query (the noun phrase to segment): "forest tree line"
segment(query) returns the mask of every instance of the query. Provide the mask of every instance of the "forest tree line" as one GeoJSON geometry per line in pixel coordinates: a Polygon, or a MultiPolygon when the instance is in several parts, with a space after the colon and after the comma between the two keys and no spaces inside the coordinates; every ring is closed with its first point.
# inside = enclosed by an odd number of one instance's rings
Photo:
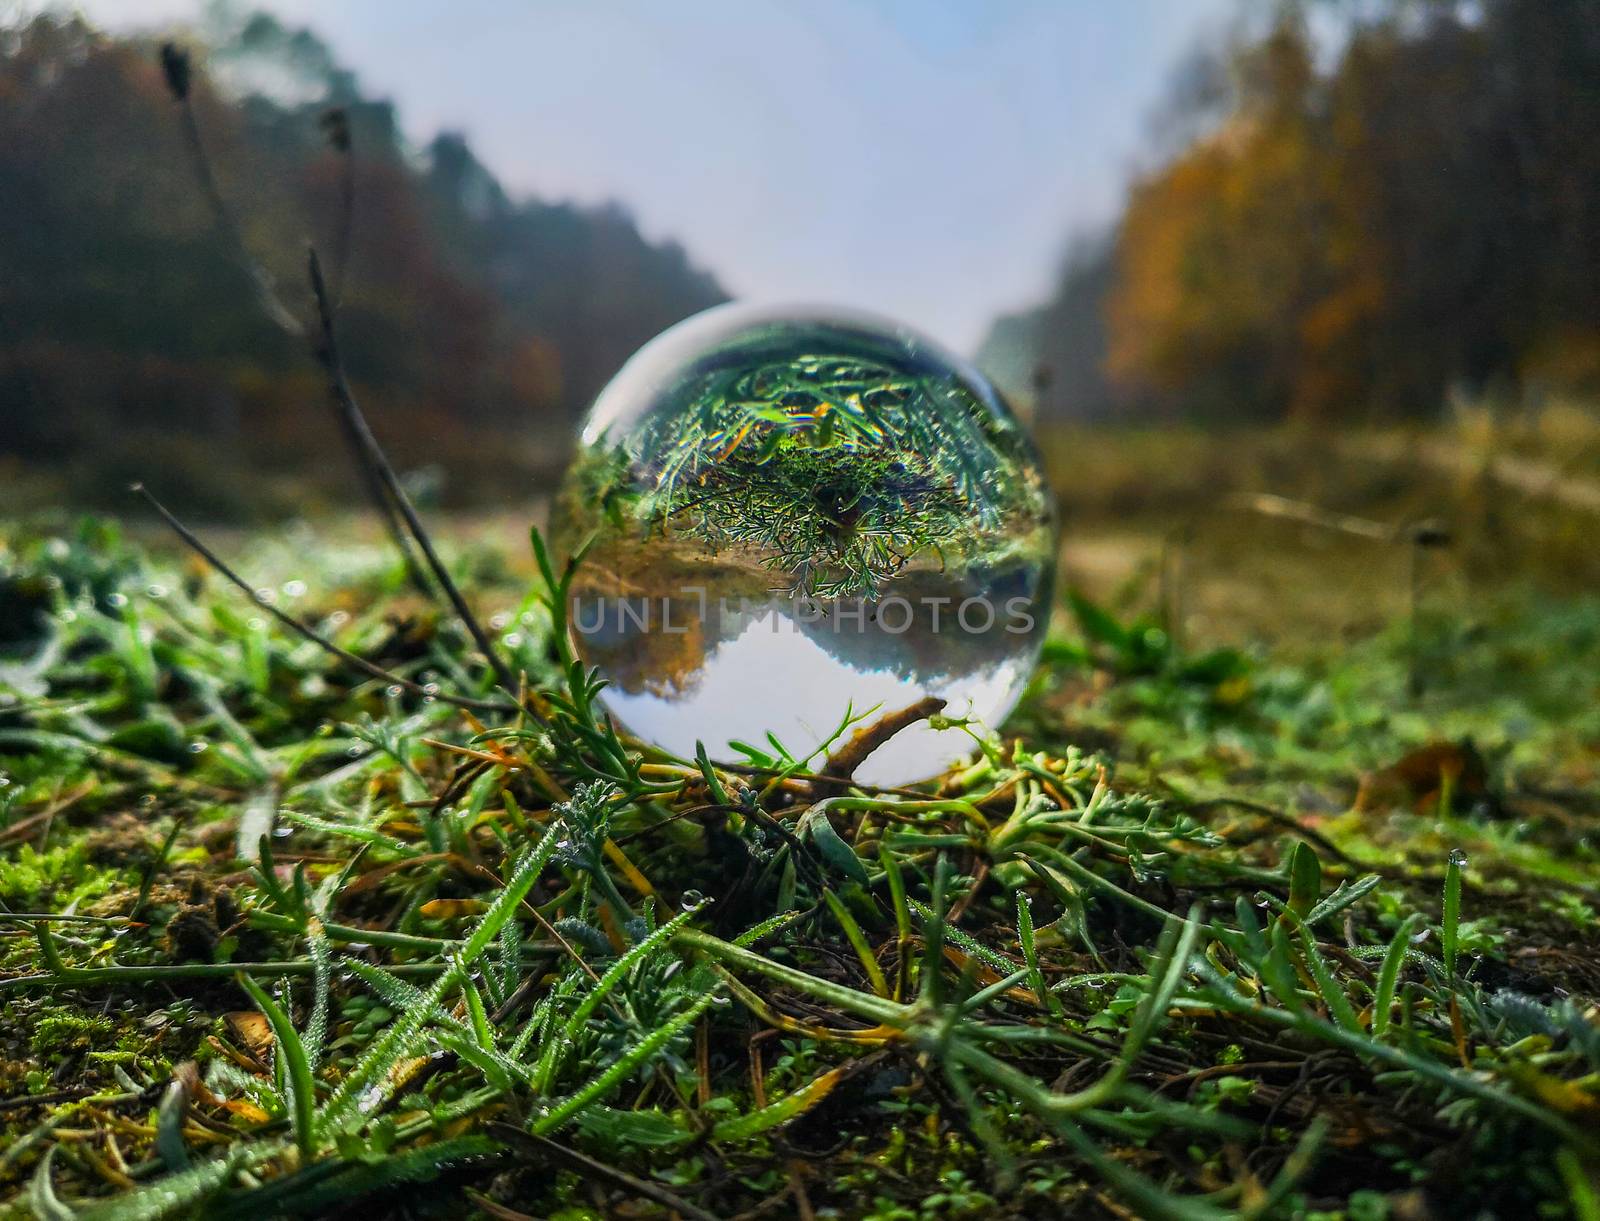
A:
{"type": "MultiPolygon", "coordinates": [[[[1533,406],[1554,394],[1600,399],[1600,0],[1287,0],[1260,34],[1185,65],[1170,108],[1185,122],[1130,190],[1122,218],[1106,236],[1076,242],[1045,305],[998,321],[979,361],[1045,419],[1353,422],[1433,416],[1456,393],[1533,406]],[[1336,39],[1319,17],[1340,14],[1336,39]]],[[[404,468],[436,463],[452,473],[452,492],[477,499],[524,487],[528,470],[564,461],[572,420],[633,349],[669,324],[726,297],[677,245],[646,242],[625,210],[512,198],[457,134],[410,146],[389,102],[372,97],[312,34],[255,14],[197,46],[192,100],[218,180],[247,245],[291,308],[306,311],[305,244],[340,263],[345,189],[355,198],[340,312],[346,360],[383,440],[404,468]]],[[[264,315],[193,174],[182,125],[153,40],[107,36],[72,18],[38,17],[0,31],[0,474],[59,468],[73,501],[115,500],[130,478],[161,479],[175,495],[226,509],[256,501],[263,476],[318,477],[331,492],[353,491],[315,363],[264,315]]]]}
{"type": "MultiPolygon", "coordinates": [[[[431,463],[489,478],[563,460],[573,418],[632,350],[669,324],[726,298],[715,279],[693,267],[677,245],[647,243],[623,209],[512,199],[459,136],[444,133],[420,151],[407,146],[389,103],[369,97],[314,36],[260,15],[243,19],[221,42],[195,50],[191,98],[218,182],[250,253],[264,264],[283,303],[309,316],[307,243],[330,265],[339,260],[347,182],[354,199],[340,309],[345,360],[383,440],[404,467],[431,463]]],[[[66,465],[74,500],[105,500],[132,478],[161,479],[176,495],[226,508],[255,499],[240,483],[276,471],[350,483],[320,376],[304,345],[271,323],[199,187],[156,42],[112,37],[71,18],[38,17],[0,34],[0,471],[66,465]]]]}
{"type": "Polygon", "coordinates": [[[1401,0],[1349,13],[1334,47],[1313,35],[1319,5],[1285,5],[1267,32],[1186,73],[1175,106],[1199,132],[1135,184],[1112,234],[1074,246],[1051,300],[1038,309],[1001,319],[986,342],[983,360],[1016,394],[1036,397],[1042,417],[1342,423],[1430,417],[1453,395],[1534,408],[1553,395],[1600,396],[1600,3],[1595,0],[1401,0]]]}

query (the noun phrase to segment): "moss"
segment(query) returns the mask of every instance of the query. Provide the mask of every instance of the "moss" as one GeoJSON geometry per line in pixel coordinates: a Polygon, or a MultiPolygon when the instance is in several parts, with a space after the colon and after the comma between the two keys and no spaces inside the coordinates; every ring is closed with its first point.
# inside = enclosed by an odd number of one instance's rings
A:
{"type": "Polygon", "coordinates": [[[0,898],[9,906],[21,909],[43,908],[61,910],[73,904],[102,896],[118,885],[124,870],[91,861],[89,848],[83,839],[74,839],[52,845],[41,851],[26,843],[10,859],[0,859],[0,898]]]}
{"type": "Polygon", "coordinates": [[[112,1040],[115,1033],[115,1025],[110,1018],[63,1008],[42,1015],[36,1021],[30,1039],[30,1046],[35,1054],[43,1056],[72,1051],[84,1051],[112,1040]]]}

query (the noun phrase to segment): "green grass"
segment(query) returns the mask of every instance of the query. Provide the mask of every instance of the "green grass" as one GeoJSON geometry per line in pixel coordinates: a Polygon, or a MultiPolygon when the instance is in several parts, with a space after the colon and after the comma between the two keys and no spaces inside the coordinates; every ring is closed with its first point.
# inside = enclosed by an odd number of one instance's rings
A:
{"type": "Polygon", "coordinates": [[[492,679],[460,628],[412,600],[387,555],[327,543],[253,544],[241,567],[348,650],[425,686],[423,696],[373,680],[273,625],[215,577],[94,522],[53,534],[14,531],[0,546],[0,920],[0,1191],[37,1216],[374,1215],[531,1217],[805,1215],[899,1219],[1049,1215],[1402,1217],[1418,1209],[1594,1218],[1600,1125],[1599,921],[1600,599],[1545,600],[1508,585],[1461,614],[1434,611],[1349,646],[1284,654],[1175,645],[1158,624],[1078,599],[1014,723],[924,795],[812,783],[828,744],[752,767],[666,756],[611,729],[544,596],[565,574],[528,582],[529,557],[463,548],[453,562],[536,695],[521,716],[478,720],[439,696],[494,697],[492,679]],[[1418,748],[1471,738],[1472,748],[1436,752],[1439,775],[1417,774],[1418,748]],[[1413,649],[1427,684],[1407,695],[1413,649]]]}

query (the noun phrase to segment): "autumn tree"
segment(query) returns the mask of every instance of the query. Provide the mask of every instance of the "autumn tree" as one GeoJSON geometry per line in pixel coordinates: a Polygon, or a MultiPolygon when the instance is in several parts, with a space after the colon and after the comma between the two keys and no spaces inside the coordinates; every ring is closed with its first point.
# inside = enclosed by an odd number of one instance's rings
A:
{"type": "MultiPolygon", "coordinates": [[[[384,443],[403,465],[438,463],[472,474],[476,493],[527,491],[529,467],[561,463],[572,420],[627,355],[665,326],[725,298],[676,246],[647,243],[621,207],[584,208],[509,197],[460,136],[441,137],[419,153],[408,145],[391,104],[369,96],[313,35],[258,14],[219,32],[193,74],[191,95],[218,180],[252,256],[264,264],[291,310],[306,306],[305,247],[315,244],[330,267],[342,263],[345,180],[353,165],[354,225],[339,290],[344,358],[384,443]],[[329,138],[331,109],[354,144],[353,161],[329,138]]],[[[278,476],[288,485],[317,475],[330,495],[354,487],[341,463],[309,460],[339,446],[306,352],[266,318],[196,183],[154,42],[107,36],[79,20],[46,15],[0,32],[0,460],[66,469],[77,499],[119,499],[129,478],[148,478],[219,511],[232,511],[278,476]]]]}
{"type": "Polygon", "coordinates": [[[1455,389],[1529,403],[1550,388],[1600,395],[1600,71],[1600,0],[1486,0],[1480,4],[1427,0],[1360,9],[1335,43],[1313,44],[1302,5],[1285,5],[1269,32],[1236,48],[1215,76],[1225,101],[1167,161],[1134,185],[1104,264],[1071,266],[1052,302],[995,332],[1011,367],[1026,366],[1025,336],[1038,360],[1064,362],[1063,382],[1091,386],[1083,366],[1095,361],[1110,379],[1106,398],[1122,409],[1232,422],[1292,418],[1321,422],[1428,415],[1455,389]],[[1062,326],[1094,340],[1078,302],[1098,297],[1105,337],[1098,350],[1062,341],[1062,326]]]}

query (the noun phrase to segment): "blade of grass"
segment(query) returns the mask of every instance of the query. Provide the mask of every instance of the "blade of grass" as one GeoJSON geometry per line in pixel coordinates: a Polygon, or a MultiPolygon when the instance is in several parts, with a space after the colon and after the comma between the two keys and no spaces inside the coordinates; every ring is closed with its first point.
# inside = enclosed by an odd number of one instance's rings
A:
{"type": "Polygon", "coordinates": [[[558,844],[558,828],[552,828],[528,851],[450,965],[425,995],[426,1003],[404,1011],[369,1048],[340,1083],[325,1107],[323,1121],[328,1131],[349,1123],[368,1089],[381,1089],[375,1084],[403,1054],[450,988],[457,985],[513,915],[548,863],[558,844]]]}
{"type": "Polygon", "coordinates": [[[583,1087],[534,1120],[528,1129],[535,1135],[545,1135],[556,1130],[574,1118],[586,1107],[607,1094],[612,1088],[631,1075],[647,1060],[700,1017],[716,998],[715,991],[696,999],[688,1008],[654,1030],[636,1045],[620,1056],[600,1074],[583,1087]]]}
{"type": "Polygon", "coordinates": [[[823,898],[862,965],[875,994],[885,998],[889,997],[889,987],[879,964],[858,923],[843,902],[831,888],[824,888],[822,892],[823,898]]]}
{"type": "Polygon", "coordinates": [[[1381,1039],[1389,1027],[1397,982],[1409,949],[1411,936],[1423,922],[1421,913],[1414,913],[1402,922],[1391,943],[1381,965],[1374,994],[1371,1029],[1374,1039],[1381,1039]]]}
{"type": "Polygon", "coordinates": [[[315,1093],[309,1058],[300,1037],[287,1013],[273,1000],[269,994],[247,975],[239,974],[236,980],[267,1018],[274,1032],[279,1050],[288,1071],[293,1109],[293,1131],[297,1145],[303,1157],[308,1160],[315,1151],[315,1093]]]}
{"type": "Polygon", "coordinates": [[[1450,852],[1447,862],[1444,887],[1441,938],[1442,956],[1447,980],[1453,983],[1455,979],[1459,941],[1459,929],[1462,889],[1462,867],[1466,861],[1464,853],[1457,849],[1450,852]]]}

